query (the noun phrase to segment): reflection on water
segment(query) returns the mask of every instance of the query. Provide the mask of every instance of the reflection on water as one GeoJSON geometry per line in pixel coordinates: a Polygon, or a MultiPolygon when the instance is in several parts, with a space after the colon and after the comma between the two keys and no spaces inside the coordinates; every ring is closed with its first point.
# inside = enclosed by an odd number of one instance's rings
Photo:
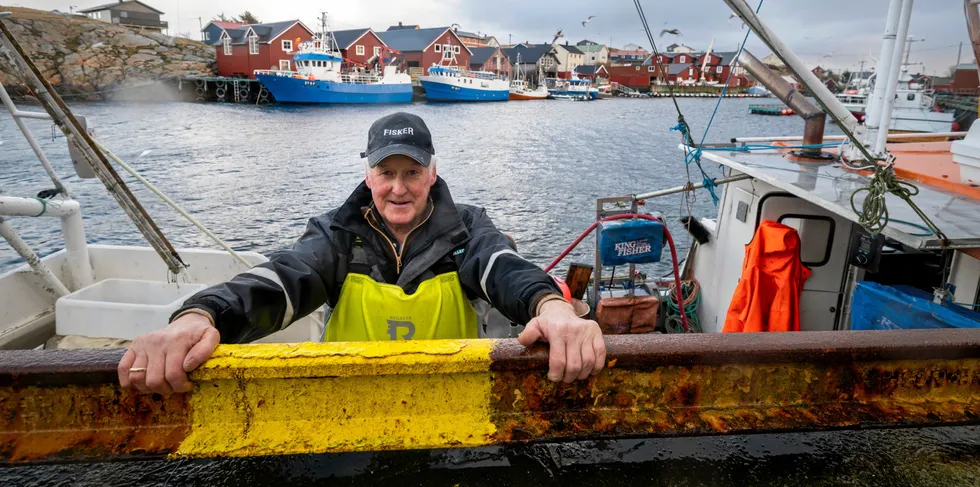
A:
{"type": "Polygon", "coordinates": [[[949,427],[944,428],[840,432],[796,433],[718,437],[670,438],[527,445],[473,449],[275,457],[220,460],[187,460],[19,467],[0,470],[1,485],[71,485],[76,486],[173,485],[232,486],[284,484],[293,487],[312,485],[485,486],[509,485],[534,487],[553,486],[606,487],[632,485],[675,487],[696,486],[730,487],[757,486],[947,487],[980,485],[980,427],[949,427]]]}

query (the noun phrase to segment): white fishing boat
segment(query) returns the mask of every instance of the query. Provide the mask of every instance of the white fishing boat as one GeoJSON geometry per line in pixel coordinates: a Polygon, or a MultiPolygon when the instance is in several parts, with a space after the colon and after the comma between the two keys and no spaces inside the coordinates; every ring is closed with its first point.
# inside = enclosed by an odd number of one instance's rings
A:
{"type": "MultiPolygon", "coordinates": [[[[955,122],[953,112],[940,110],[937,106],[931,90],[912,82],[906,66],[902,66],[900,73],[889,130],[898,133],[943,133],[958,130],[959,126],[955,122]]],[[[848,88],[836,98],[860,121],[864,120],[876,77],[873,76],[870,80],[860,84],[855,88],[848,88]]]]}
{"type": "MultiPolygon", "coordinates": [[[[549,93],[547,87],[540,85],[533,89],[530,86],[525,74],[520,71],[513,77],[510,83],[510,91],[509,100],[541,100],[549,98],[549,93]]],[[[520,54],[518,52],[516,66],[522,66],[520,59],[520,54]]]]}

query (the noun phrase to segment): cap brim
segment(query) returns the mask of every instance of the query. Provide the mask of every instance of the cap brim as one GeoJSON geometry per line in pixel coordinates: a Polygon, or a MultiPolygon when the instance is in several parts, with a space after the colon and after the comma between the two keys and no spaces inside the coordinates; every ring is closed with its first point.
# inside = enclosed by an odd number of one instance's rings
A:
{"type": "Polygon", "coordinates": [[[413,145],[403,144],[392,144],[378,149],[368,154],[367,157],[370,167],[374,167],[386,158],[395,155],[403,155],[411,158],[427,168],[430,164],[432,155],[426,151],[419,148],[413,145]]]}

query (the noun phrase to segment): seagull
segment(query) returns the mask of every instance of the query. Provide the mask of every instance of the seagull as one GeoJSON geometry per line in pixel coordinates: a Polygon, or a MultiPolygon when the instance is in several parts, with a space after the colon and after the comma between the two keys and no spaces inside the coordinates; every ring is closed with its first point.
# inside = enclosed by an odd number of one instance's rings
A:
{"type": "Polygon", "coordinates": [[[660,34],[660,37],[663,37],[665,33],[666,34],[678,35],[679,37],[682,33],[678,29],[674,28],[676,29],[663,29],[660,34]]]}
{"type": "Polygon", "coordinates": [[[553,39],[552,44],[555,44],[558,39],[562,37],[564,37],[562,29],[559,29],[556,34],[555,34],[553,39]]]}
{"type": "Polygon", "coordinates": [[[150,154],[153,151],[151,150],[145,150],[136,158],[138,159],[150,154]]]}
{"type": "Polygon", "coordinates": [[[582,22],[582,26],[585,27],[585,25],[591,21],[596,16],[589,16],[586,20],[582,22]]]}

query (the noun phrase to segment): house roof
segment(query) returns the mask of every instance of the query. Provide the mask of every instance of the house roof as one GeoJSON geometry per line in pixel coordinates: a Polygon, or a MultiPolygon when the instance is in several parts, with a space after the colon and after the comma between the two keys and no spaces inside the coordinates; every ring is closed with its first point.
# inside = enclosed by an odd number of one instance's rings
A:
{"type": "Polygon", "coordinates": [[[503,53],[510,59],[512,63],[517,63],[517,53],[520,53],[522,64],[530,64],[537,63],[542,57],[551,53],[553,48],[551,45],[543,45],[530,45],[532,46],[519,45],[512,48],[502,49],[503,53]]]}
{"type": "Polygon", "coordinates": [[[419,25],[402,25],[400,21],[398,25],[389,26],[388,31],[407,30],[419,30],[419,25]]]}
{"type": "Polygon", "coordinates": [[[585,45],[580,45],[576,46],[580,51],[585,52],[599,52],[607,46],[599,44],[587,44],[585,45]]]}
{"type": "Polygon", "coordinates": [[[333,31],[333,35],[339,49],[347,49],[355,42],[370,31],[370,28],[359,28],[361,29],[356,29],[333,31]]]}
{"type": "Polygon", "coordinates": [[[932,82],[933,86],[943,86],[951,84],[954,78],[948,77],[941,77],[935,76],[937,77],[932,77],[932,82]]]}
{"type": "Polygon", "coordinates": [[[601,71],[609,72],[601,65],[580,65],[575,68],[575,73],[582,75],[594,75],[601,71]]]}
{"type": "Polygon", "coordinates": [[[563,44],[560,46],[569,52],[569,53],[574,54],[584,54],[584,52],[577,47],[569,44],[563,44]]]}
{"type": "Polygon", "coordinates": [[[956,66],[956,70],[977,70],[977,64],[975,63],[968,63],[966,64],[959,64],[956,66]]]}
{"type": "Polygon", "coordinates": [[[121,1],[113,2],[77,11],[80,13],[87,13],[105,10],[120,6],[121,4],[132,3],[136,3],[141,5],[161,15],[165,13],[151,6],[137,0],[128,0],[126,1],[121,1]]]}
{"type": "Polygon", "coordinates": [[[481,65],[487,62],[490,58],[496,52],[498,48],[494,47],[475,47],[471,48],[472,54],[470,60],[470,64],[472,65],[476,64],[481,65]]]}
{"type": "Polygon", "coordinates": [[[739,53],[736,51],[726,51],[724,52],[713,52],[712,54],[719,56],[721,59],[718,65],[730,65],[739,53]]]}
{"type": "Polygon", "coordinates": [[[223,29],[233,29],[247,24],[240,22],[223,21],[217,20],[211,20],[208,25],[205,25],[205,29],[211,24],[215,25],[223,29]]]}
{"type": "Polygon", "coordinates": [[[470,32],[458,30],[454,32],[460,37],[464,37],[476,39],[484,39],[488,36],[485,36],[478,34],[470,32]]]}
{"type": "MultiPolygon", "coordinates": [[[[453,32],[449,27],[440,27],[436,28],[416,29],[402,29],[377,33],[385,44],[394,49],[403,52],[423,51],[432,44],[447,31],[453,32]]],[[[472,54],[472,50],[465,46],[462,47],[472,54]]],[[[452,35],[456,35],[454,31],[452,35]]]]}
{"type": "MultiPolygon", "coordinates": [[[[292,26],[298,22],[303,25],[299,20],[291,20],[286,21],[258,24],[244,25],[240,25],[235,28],[223,28],[231,39],[233,45],[242,45],[248,43],[248,32],[252,30],[259,38],[259,43],[269,43],[278,37],[292,26]]],[[[221,43],[221,35],[219,38],[210,42],[211,45],[217,45],[221,43]]]]}
{"type": "Polygon", "coordinates": [[[667,66],[668,75],[677,75],[683,72],[692,67],[698,69],[696,66],[685,64],[671,64],[667,66]]]}

